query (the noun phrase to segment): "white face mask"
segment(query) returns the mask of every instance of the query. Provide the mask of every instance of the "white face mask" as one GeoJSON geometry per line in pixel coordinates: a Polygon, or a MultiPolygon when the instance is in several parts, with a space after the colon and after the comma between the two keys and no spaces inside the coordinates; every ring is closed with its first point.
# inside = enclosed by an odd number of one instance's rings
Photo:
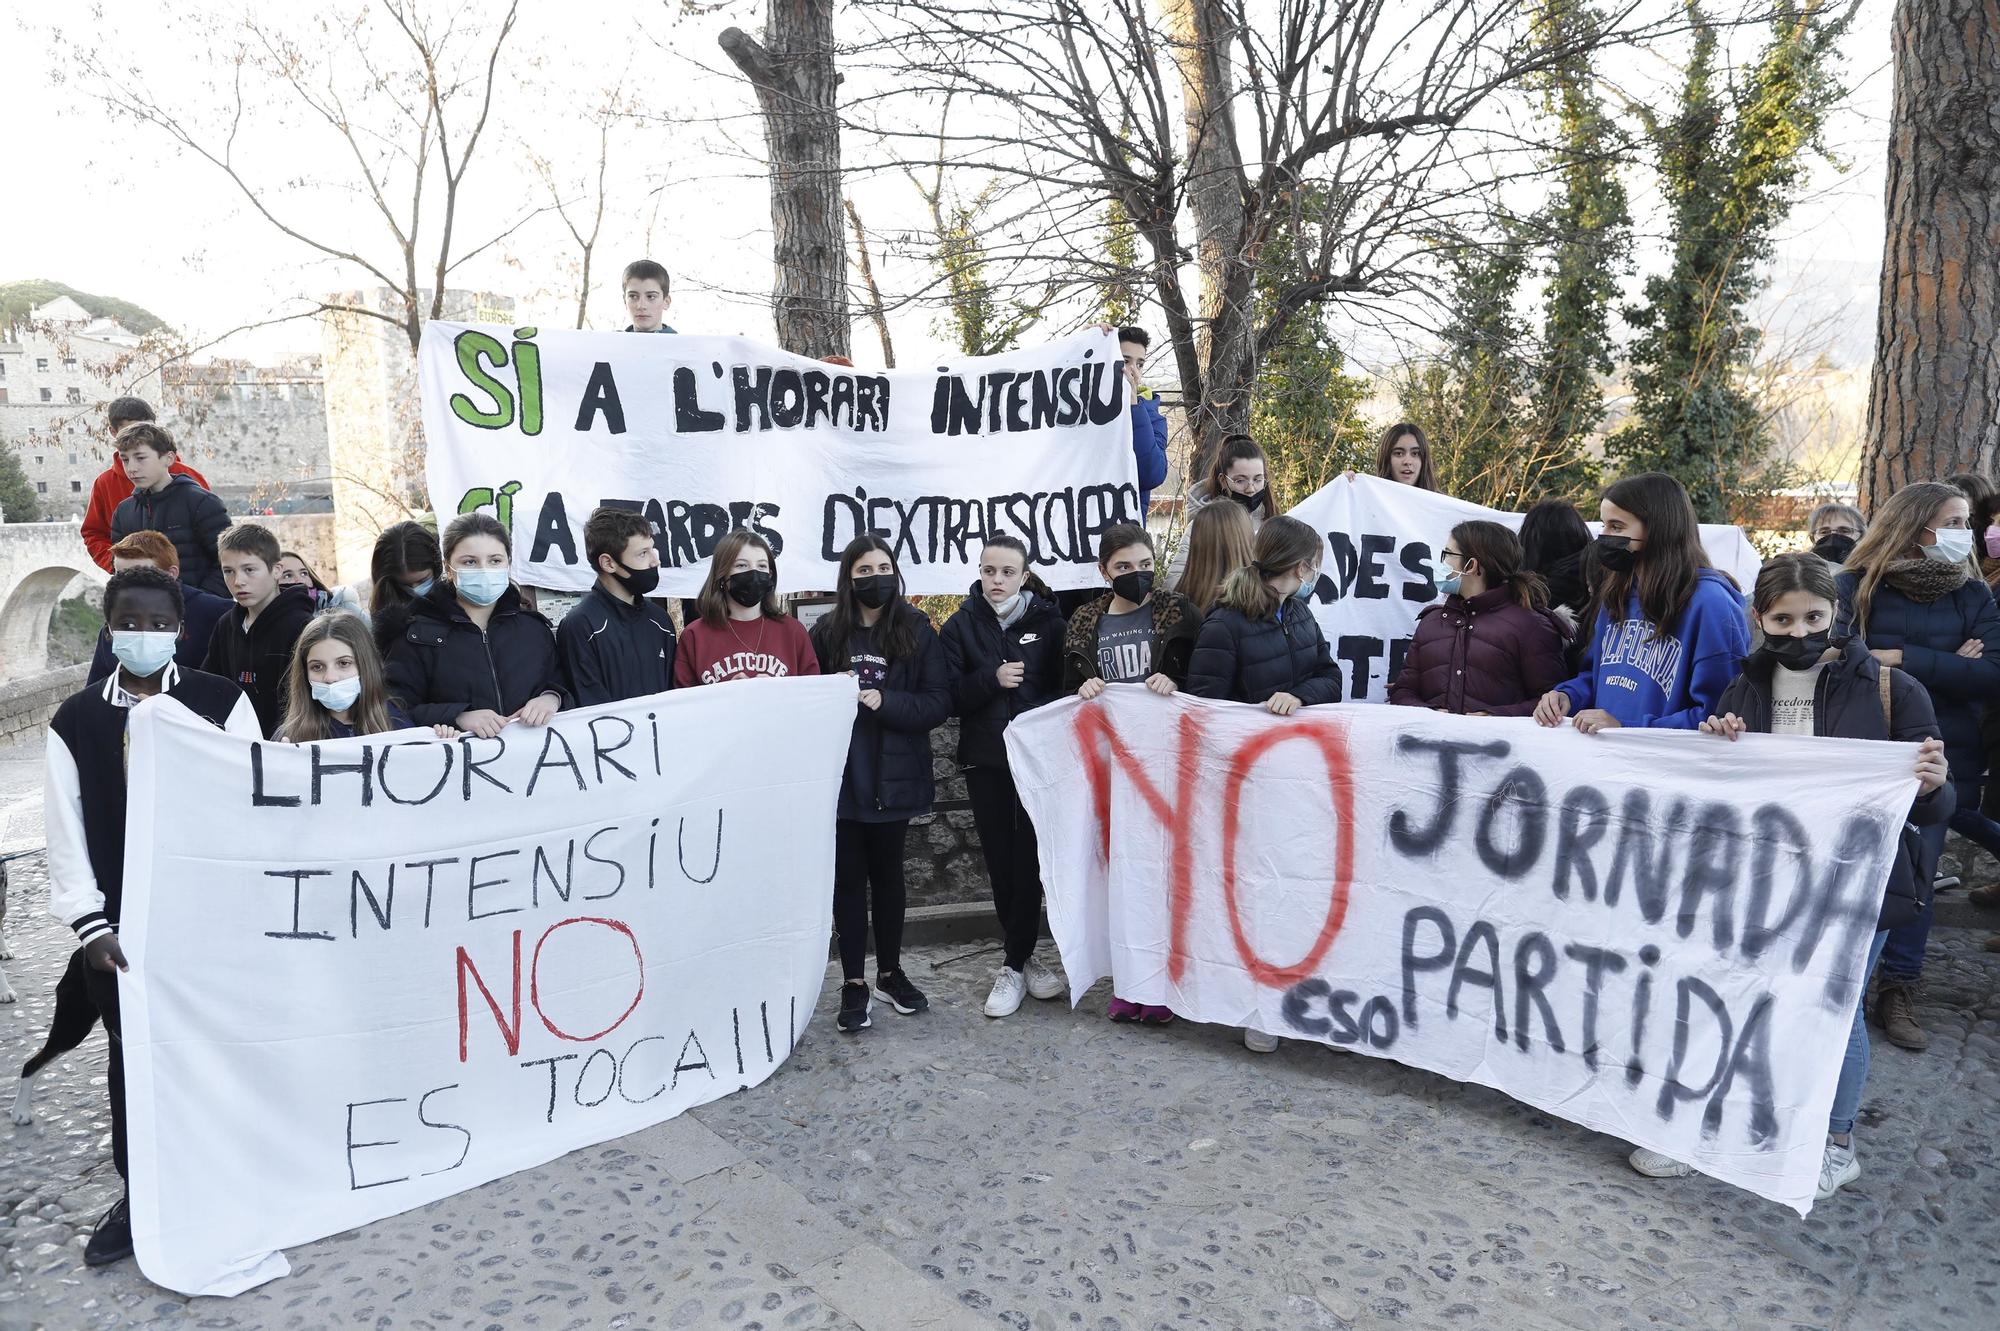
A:
{"type": "Polygon", "coordinates": [[[1935,543],[1922,549],[1927,558],[1945,562],[1963,562],[1970,556],[1973,546],[1973,534],[1968,528],[1929,528],[1935,536],[1935,543]]]}
{"type": "Polygon", "coordinates": [[[342,680],[329,683],[312,682],[309,687],[314,700],[322,706],[335,713],[347,711],[357,702],[362,686],[359,676],[355,675],[342,680]]]}

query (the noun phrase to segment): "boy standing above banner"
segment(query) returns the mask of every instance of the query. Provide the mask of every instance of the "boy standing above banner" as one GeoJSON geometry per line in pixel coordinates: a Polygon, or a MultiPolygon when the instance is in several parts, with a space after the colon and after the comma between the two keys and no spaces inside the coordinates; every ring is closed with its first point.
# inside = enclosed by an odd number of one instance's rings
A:
{"type": "Polygon", "coordinates": [[[644,514],[601,506],[591,514],[584,527],[585,550],[598,582],[562,620],[557,631],[558,650],[576,707],[587,706],[664,692],[672,687],[677,638],[667,610],[647,598],[659,582],[659,559],[651,526],[644,514]]]}
{"type": "MultiPolygon", "coordinates": [[[[172,659],[184,626],[181,584],[156,568],[136,568],[114,574],[104,592],[104,613],[119,667],[113,677],[75,693],[58,708],[46,735],[44,802],[51,913],[75,930],[85,952],[88,990],[110,1040],[107,1074],[114,1165],[122,1180],[128,1173],[122,1042],[117,974],[129,968],[119,943],[126,819],[125,729],[131,709],[145,698],[165,692],[207,721],[247,740],[264,738],[253,707],[236,685],[210,674],[179,668],[172,659]]],[[[87,1266],[105,1266],[132,1254],[132,1236],[126,1197],[121,1196],[95,1226],[84,1253],[87,1266]]]]}
{"type": "Polygon", "coordinates": [[[628,265],[623,274],[622,287],[625,304],[631,322],[624,331],[643,333],[675,333],[676,329],[664,323],[665,314],[671,305],[670,282],[668,273],[664,266],[650,259],[641,259],[628,265]]]}

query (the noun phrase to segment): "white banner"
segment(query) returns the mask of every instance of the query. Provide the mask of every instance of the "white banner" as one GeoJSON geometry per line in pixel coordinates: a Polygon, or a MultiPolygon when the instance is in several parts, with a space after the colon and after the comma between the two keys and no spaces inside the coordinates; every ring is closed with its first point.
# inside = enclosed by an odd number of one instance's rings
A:
{"type": "MultiPolygon", "coordinates": [[[[1340,476],[1288,511],[1324,534],[1326,541],[1322,577],[1313,608],[1343,677],[1343,697],[1350,701],[1383,701],[1402,666],[1420,612],[1438,598],[1434,580],[1450,529],[1465,521],[1488,519],[1518,530],[1523,515],[1495,510],[1377,477],[1357,476],[1352,482],[1340,476]]],[[[1707,554],[1717,568],[1732,575],[1747,595],[1761,566],[1761,558],[1738,527],[1705,523],[1699,531],[1707,554]]]]}
{"type": "Polygon", "coordinates": [[[1751,735],[1734,744],[1696,733],[1632,729],[1591,736],[1517,719],[1477,719],[1388,706],[1313,707],[1281,721],[1260,709],[1114,685],[1090,705],[1068,700],[1025,714],[1006,731],[1012,771],[1038,832],[1051,924],[1075,998],[1108,974],[1119,996],[1201,1020],[1318,1041],[1492,1087],[1556,1115],[1665,1154],[1804,1213],[1813,1200],[1830,1106],[1898,833],[1915,792],[1915,745],[1751,735]]]}
{"type": "Polygon", "coordinates": [[[983,538],[1004,531],[1022,538],[1036,571],[1056,590],[1098,585],[1097,538],[1107,527],[1139,516],[1128,394],[1115,335],[1095,332],[990,358],[957,357],[914,370],[866,371],[800,357],[741,338],[561,331],[433,322],[424,327],[420,365],[430,498],[442,517],[481,509],[495,513],[513,532],[516,578],[527,585],[578,591],[593,584],[581,530],[592,508],[609,504],[644,512],[656,527],[662,564],[661,594],[697,594],[716,542],[733,527],[757,530],[777,547],[780,592],[834,589],[839,552],[856,536],[871,531],[891,542],[911,594],[963,594],[974,579],[983,538]]]}
{"type": "Polygon", "coordinates": [[[421,731],[311,745],[247,744],[200,722],[171,700],[144,703],[130,718],[130,806],[121,939],[133,969],[122,980],[133,1227],[140,1269],[157,1285],[192,1294],[235,1294],[289,1269],[277,1250],[350,1229],[638,1129],[767,1078],[786,1059],[815,1006],[828,955],[835,806],[855,709],[855,682],[844,676],[734,683],[561,714],[550,728],[510,727],[494,740],[437,741],[421,731]]]}

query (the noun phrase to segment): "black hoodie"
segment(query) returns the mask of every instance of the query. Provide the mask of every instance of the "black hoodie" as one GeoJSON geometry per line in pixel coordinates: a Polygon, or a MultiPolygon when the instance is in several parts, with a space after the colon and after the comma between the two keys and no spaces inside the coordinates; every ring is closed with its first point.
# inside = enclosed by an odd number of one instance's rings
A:
{"type": "Polygon", "coordinates": [[[250,698],[266,738],[274,737],[287,705],[286,690],[291,661],[298,638],[316,612],[310,588],[283,587],[246,628],[247,611],[236,603],[214,625],[202,670],[236,682],[250,698]]]}
{"type": "Polygon", "coordinates": [[[179,578],[183,583],[220,596],[229,595],[219,567],[218,538],[231,522],[223,502],[188,476],[174,472],[166,486],[156,493],[136,490],[117,507],[112,518],[113,543],[140,530],[158,531],[174,544],[179,558],[179,578]]]}
{"type": "Polygon", "coordinates": [[[508,717],[542,692],[555,695],[563,707],[571,704],[563,688],[554,634],[546,618],[523,603],[516,587],[510,585],[494,605],[486,630],[479,629],[459,603],[453,584],[440,580],[426,596],[412,601],[408,626],[393,646],[386,667],[388,691],[417,725],[452,724],[465,711],[486,709],[508,717]]]}
{"type": "Polygon", "coordinates": [[[961,608],[948,620],[941,632],[955,712],[962,719],[958,758],[961,765],[1007,767],[1003,733],[1012,718],[1060,697],[1065,623],[1052,602],[1023,589],[1029,606],[1012,626],[1003,630],[980,585],[975,582],[961,608]],[[996,676],[999,665],[1012,661],[1023,662],[1026,668],[1019,688],[1002,689],[996,676]]]}

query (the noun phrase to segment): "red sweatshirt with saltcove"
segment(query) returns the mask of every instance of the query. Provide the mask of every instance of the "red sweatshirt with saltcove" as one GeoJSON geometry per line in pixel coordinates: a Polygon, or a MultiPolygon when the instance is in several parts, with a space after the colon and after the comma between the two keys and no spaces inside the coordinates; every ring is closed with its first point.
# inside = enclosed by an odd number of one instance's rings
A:
{"type": "Polygon", "coordinates": [[[682,633],[675,663],[674,683],[677,688],[748,678],[816,675],[821,672],[806,629],[792,616],[762,617],[750,621],[727,620],[718,628],[698,619],[682,633]]]}

